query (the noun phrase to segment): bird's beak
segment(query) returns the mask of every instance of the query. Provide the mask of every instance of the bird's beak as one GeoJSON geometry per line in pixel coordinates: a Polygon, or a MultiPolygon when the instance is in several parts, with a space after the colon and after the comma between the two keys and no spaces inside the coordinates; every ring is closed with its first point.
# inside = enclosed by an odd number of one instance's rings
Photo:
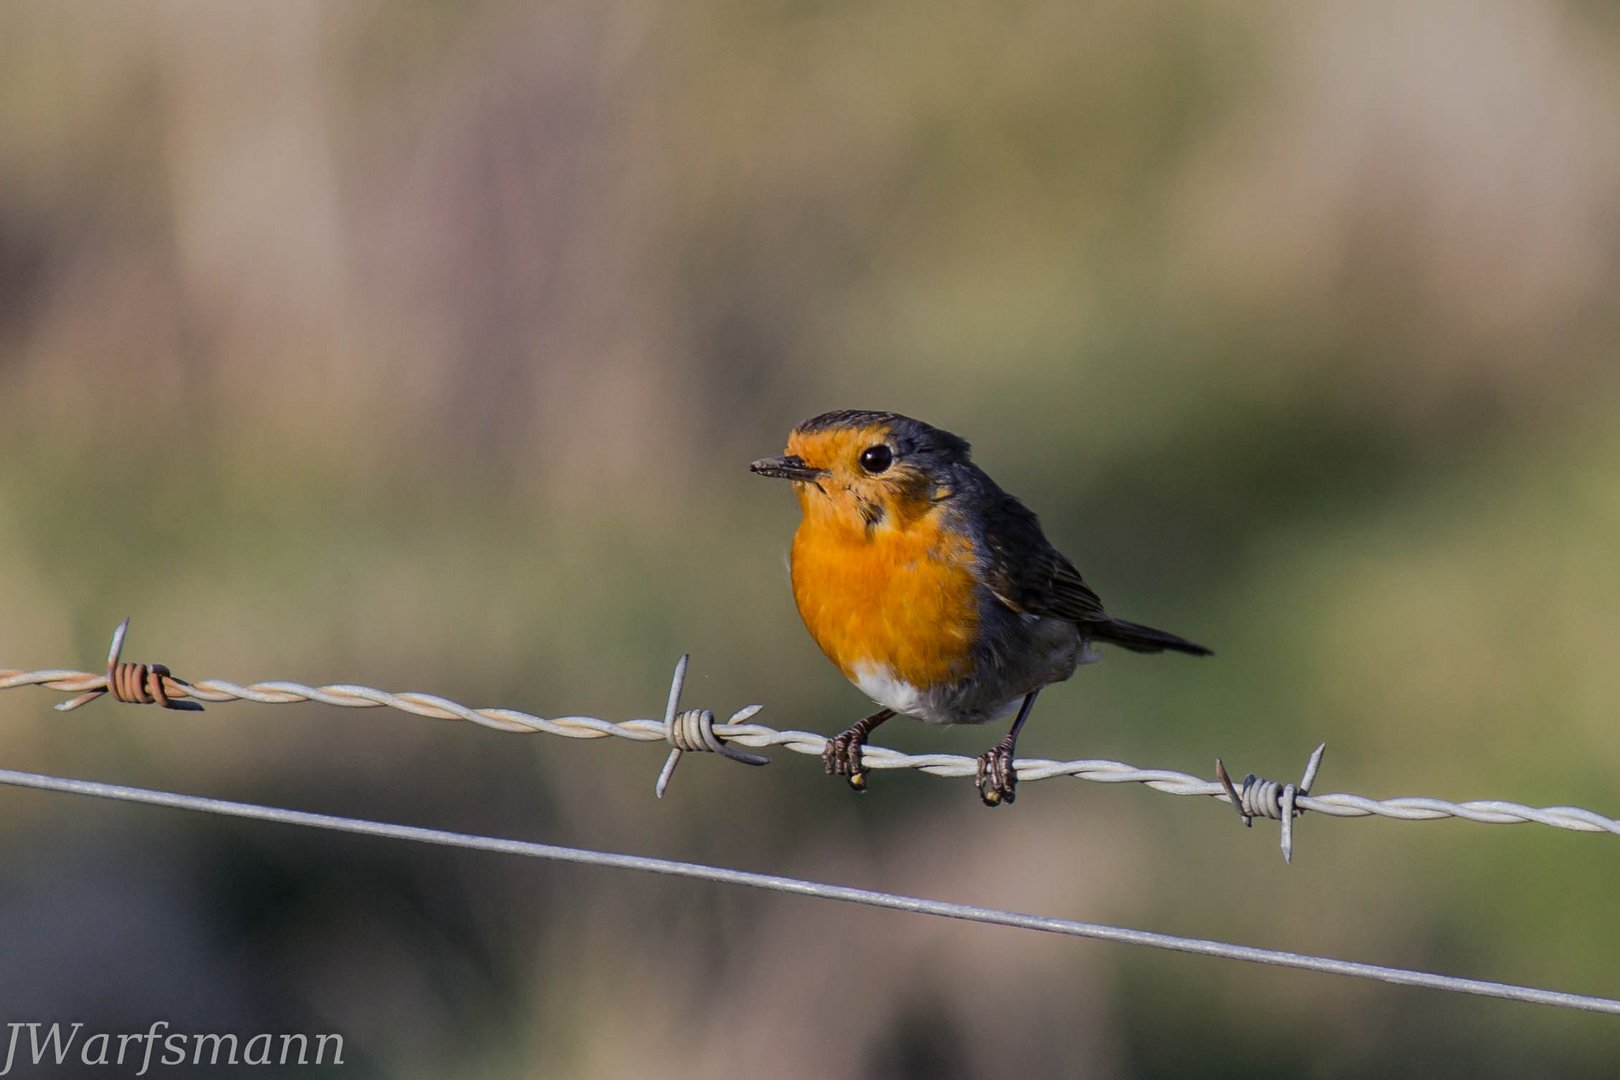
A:
{"type": "Polygon", "coordinates": [[[761,459],[750,463],[750,471],[758,474],[800,482],[814,482],[825,474],[826,470],[810,466],[795,454],[761,459]]]}

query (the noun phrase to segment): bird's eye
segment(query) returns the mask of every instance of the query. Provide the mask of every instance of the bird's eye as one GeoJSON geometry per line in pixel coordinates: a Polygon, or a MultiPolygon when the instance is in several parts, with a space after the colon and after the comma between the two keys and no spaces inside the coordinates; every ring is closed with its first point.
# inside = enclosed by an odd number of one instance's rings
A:
{"type": "Polygon", "coordinates": [[[861,468],[869,474],[879,474],[888,469],[892,463],[893,455],[889,447],[882,444],[878,444],[865,449],[860,455],[858,461],[861,468]]]}

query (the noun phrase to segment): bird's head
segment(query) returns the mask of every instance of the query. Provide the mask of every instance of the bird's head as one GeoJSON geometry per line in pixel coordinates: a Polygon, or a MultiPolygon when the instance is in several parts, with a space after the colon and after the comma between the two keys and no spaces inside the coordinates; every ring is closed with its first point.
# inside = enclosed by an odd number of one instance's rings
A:
{"type": "Polygon", "coordinates": [[[851,530],[873,531],[885,527],[903,529],[955,494],[956,465],[969,461],[969,444],[958,436],[909,417],[889,412],[839,410],[805,420],[790,433],[785,455],[757,460],[749,467],[754,473],[791,480],[807,519],[813,518],[851,530]]]}

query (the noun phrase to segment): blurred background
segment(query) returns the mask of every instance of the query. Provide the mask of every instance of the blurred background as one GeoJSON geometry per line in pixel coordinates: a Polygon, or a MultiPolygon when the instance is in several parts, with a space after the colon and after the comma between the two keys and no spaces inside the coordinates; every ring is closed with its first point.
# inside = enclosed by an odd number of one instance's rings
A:
{"type": "MultiPolygon", "coordinates": [[[[1620,808],[1620,304],[1620,12],[1600,3],[938,4],[16,3],[0,22],[0,668],[97,667],[118,619],[134,616],[126,658],[168,662],[181,677],[363,683],[550,715],[657,716],[678,654],[694,654],[686,702],[831,734],[868,710],[802,631],[783,567],[797,512],[787,488],[747,473],[800,419],[839,406],[900,410],[963,434],[992,475],[1029,502],[1115,612],[1209,643],[1211,661],[1115,653],[1044,696],[1020,750],[1211,773],[1214,760],[1288,780],[1319,740],[1330,746],[1318,790],[1620,808]]],[[[0,792],[0,1021],[83,1020],[89,1030],[342,1031],[351,1076],[1138,1076],[1613,1075],[1620,1042],[1614,1020],[678,882],[11,790],[0,792]]],[[[881,772],[864,798],[789,752],[759,771],[694,757],[657,802],[658,747],[504,734],[390,712],[237,704],[178,714],[99,703],[66,716],[33,688],[0,695],[8,767],[564,844],[673,857],[1059,916],[1610,996],[1620,994],[1616,840],[1528,826],[1303,819],[1293,866],[1218,803],[1063,780],[1026,785],[1013,809],[984,810],[969,782],[881,772]]],[[[988,733],[895,722],[879,744],[977,755],[988,733]]]]}

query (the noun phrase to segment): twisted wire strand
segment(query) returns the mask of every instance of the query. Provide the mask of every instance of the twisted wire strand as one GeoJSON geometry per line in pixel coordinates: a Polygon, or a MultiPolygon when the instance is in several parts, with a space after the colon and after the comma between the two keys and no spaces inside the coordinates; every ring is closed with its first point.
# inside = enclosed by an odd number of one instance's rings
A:
{"type": "MultiPolygon", "coordinates": [[[[416,692],[397,693],[349,683],[314,687],[291,681],[265,681],[245,685],[214,679],[167,686],[168,696],[218,703],[241,700],[270,705],[310,701],[345,708],[385,707],[432,719],[463,720],[507,733],[543,733],[571,739],[622,738],[638,742],[667,742],[667,728],[663,720],[639,718],[616,722],[579,715],[544,718],[510,708],[471,708],[436,695],[416,692]]],[[[1297,807],[1324,815],[1348,818],[1375,816],[1411,821],[1453,818],[1489,824],[1535,823],[1568,830],[1620,834],[1620,820],[1573,806],[1534,807],[1504,800],[1451,801],[1422,797],[1400,797],[1380,800],[1348,793],[1297,796],[1297,807]]],[[[1020,784],[1063,776],[1100,783],[1134,783],[1174,795],[1228,799],[1222,784],[1176,770],[1139,768],[1116,760],[1020,758],[1015,762],[1020,784]]],[[[819,757],[826,743],[825,735],[801,730],[780,730],[755,723],[714,723],[711,731],[727,742],[754,748],[779,747],[797,753],[819,757]]],[[[976,758],[950,754],[909,754],[870,744],[863,751],[863,763],[872,770],[913,769],[941,777],[971,777],[976,773],[976,758]]],[[[72,694],[104,687],[106,675],[63,669],[27,671],[0,668],[0,691],[33,685],[72,694]]]]}
{"type": "MultiPolygon", "coordinates": [[[[465,721],[506,733],[540,733],[573,739],[623,738],[639,742],[664,742],[672,747],[656,789],[661,796],[683,752],[711,750],[746,764],[764,764],[767,759],[735,750],[729,744],[758,748],[777,747],[820,758],[827,736],[803,730],[780,730],[746,721],[760,710],[755,704],[736,711],[729,723],[716,723],[709,709],[677,710],[688,658],[679,660],[664,718],[615,721],[578,715],[544,718],[510,708],[471,708],[435,694],[390,691],[354,684],[312,686],[290,681],[265,681],[244,685],[217,679],[188,682],[173,676],[165,666],[121,663],[119,659],[128,619],[115,630],[106,672],[0,669],[0,691],[33,685],[79,695],[55,707],[63,711],[76,708],[111,690],[122,700],[162,703],[165,707],[200,709],[198,702],[222,703],[237,700],[276,705],[308,701],[346,708],[387,707],[426,718],[465,721]],[[126,697],[119,681],[131,683],[126,697]]],[[[1535,823],[1578,832],[1603,832],[1620,836],[1620,820],[1573,806],[1533,807],[1503,800],[1450,801],[1419,796],[1379,800],[1347,793],[1309,795],[1323,748],[1317,747],[1302,783],[1284,785],[1248,777],[1239,793],[1228,780],[1210,781],[1175,770],[1141,768],[1114,760],[1017,759],[1015,766],[1020,783],[1065,776],[1098,783],[1135,783],[1172,795],[1215,798],[1235,806],[1244,819],[1262,815],[1282,820],[1284,858],[1291,856],[1291,818],[1304,811],[1345,818],[1376,816],[1409,821],[1453,818],[1489,824],[1535,823]]],[[[870,744],[863,749],[863,764],[873,770],[911,769],[942,777],[971,777],[977,773],[977,759],[954,754],[909,754],[870,744]]],[[[1217,771],[1224,779],[1225,767],[1217,761],[1217,771]]]]}
{"type": "Polygon", "coordinates": [[[1004,910],[683,861],[461,833],[394,823],[345,817],[82,780],[0,769],[0,784],[364,835],[695,879],[907,912],[1262,964],[1571,1009],[1620,1015],[1620,999],[1421,971],[1004,910]]]}

